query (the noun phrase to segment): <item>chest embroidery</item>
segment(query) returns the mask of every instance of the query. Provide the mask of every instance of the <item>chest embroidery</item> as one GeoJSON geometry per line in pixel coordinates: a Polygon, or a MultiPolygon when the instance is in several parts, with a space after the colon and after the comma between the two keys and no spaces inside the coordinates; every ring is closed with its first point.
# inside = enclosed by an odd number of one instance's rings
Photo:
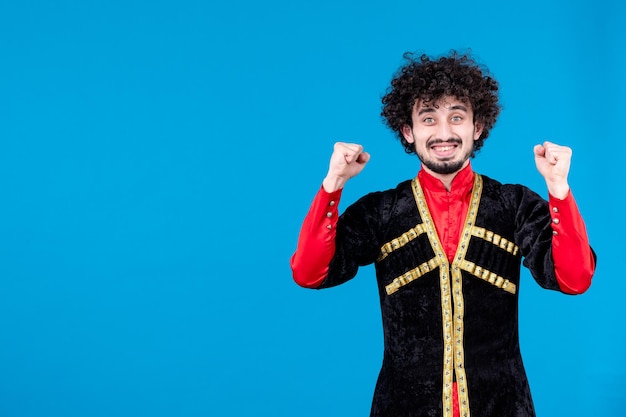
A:
{"type": "MultiPolygon", "coordinates": [[[[395,293],[399,289],[429,272],[439,267],[445,267],[448,262],[439,239],[422,190],[417,179],[413,179],[412,185],[414,196],[423,222],[410,229],[406,232],[382,246],[377,261],[383,260],[390,254],[406,245],[421,235],[426,233],[435,253],[434,257],[397,277],[389,284],[385,288],[388,295],[395,293]]],[[[479,174],[475,174],[472,196],[468,213],[454,260],[460,270],[463,270],[487,282],[512,294],[517,293],[516,285],[507,279],[472,262],[465,259],[465,254],[472,236],[486,241],[515,256],[519,253],[519,247],[505,238],[493,232],[474,225],[482,191],[482,179],[479,174]]]]}

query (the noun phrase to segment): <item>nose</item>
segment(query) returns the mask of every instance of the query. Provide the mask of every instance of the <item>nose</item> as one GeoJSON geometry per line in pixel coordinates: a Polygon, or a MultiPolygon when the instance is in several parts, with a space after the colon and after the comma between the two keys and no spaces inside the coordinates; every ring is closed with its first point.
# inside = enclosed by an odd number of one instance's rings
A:
{"type": "Polygon", "coordinates": [[[440,139],[444,140],[444,141],[452,137],[452,127],[449,123],[448,121],[441,121],[437,126],[437,134],[439,138],[440,139]]]}

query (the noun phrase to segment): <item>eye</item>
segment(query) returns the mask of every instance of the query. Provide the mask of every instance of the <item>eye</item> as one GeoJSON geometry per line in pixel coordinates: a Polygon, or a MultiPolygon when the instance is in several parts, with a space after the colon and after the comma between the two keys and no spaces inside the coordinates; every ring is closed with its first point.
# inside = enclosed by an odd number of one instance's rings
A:
{"type": "Polygon", "coordinates": [[[427,124],[431,124],[435,122],[434,118],[430,117],[427,117],[423,119],[423,122],[427,124]]]}
{"type": "Polygon", "coordinates": [[[463,117],[459,115],[456,115],[451,118],[451,120],[454,122],[459,122],[463,121],[463,117]]]}

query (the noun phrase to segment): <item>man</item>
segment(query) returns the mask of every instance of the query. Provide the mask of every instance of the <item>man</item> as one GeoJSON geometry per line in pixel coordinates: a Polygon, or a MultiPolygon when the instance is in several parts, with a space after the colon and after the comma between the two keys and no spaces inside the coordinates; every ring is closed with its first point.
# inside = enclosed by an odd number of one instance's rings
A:
{"type": "Polygon", "coordinates": [[[388,126],[396,132],[407,153],[416,153],[422,166],[415,179],[400,183],[395,189],[368,194],[338,215],[338,204],[344,184],[362,170],[371,156],[358,144],[336,142],[327,174],[303,224],[296,251],[291,260],[294,281],[307,288],[323,288],[339,285],[354,277],[359,266],[375,264],[380,299],[384,337],[384,356],[372,403],[371,416],[426,416],[527,417],[535,414],[519,348],[517,313],[521,262],[527,267],[540,287],[578,295],[589,287],[595,267],[595,256],[589,244],[584,225],[567,182],[572,150],[548,141],[534,147],[535,165],[548,186],[549,202],[522,185],[503,184],[472,171],[470,160],[482,146],[499,114],[498,83],[469,56],[454,53],[437,59],[405,55],[407,62],[394,77],[383,101],[382,114],[388,126]]]}

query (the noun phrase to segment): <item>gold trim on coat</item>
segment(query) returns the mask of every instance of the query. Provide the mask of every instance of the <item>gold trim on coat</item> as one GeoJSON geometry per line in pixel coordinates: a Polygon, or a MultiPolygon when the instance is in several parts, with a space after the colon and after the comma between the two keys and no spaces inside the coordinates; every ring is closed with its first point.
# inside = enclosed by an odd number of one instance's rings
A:
{"type": "Polygon", "coordinates": [[[401,235],[382,246],[377,261],[383,260],[393,252],[403,247],[421,235],[426,233],[434,253],[434,257],[396,278],[384,288],[389,296],[405,285],[438,268],[441,298],[443,345],[443,385],[442,389],[443,417],[452,417],[452,390],[455,377],[457,383],[460,417],[470,417],[468,385],[464,365],[464,301],[462,283],[462,270],[512,294],[516,294],[516,285],[502,277],[465,259],[471,237],[475,237],[486,241],[517,257],[519,247],[500,235],[475,225],[483,187],[482,177],[474,173],[474,182],[468,211],[456,252],[451,265],[448,261],[438,235],[421,187],[416,177],[412,180],[413,193],[422,222],[401,235]]]}

